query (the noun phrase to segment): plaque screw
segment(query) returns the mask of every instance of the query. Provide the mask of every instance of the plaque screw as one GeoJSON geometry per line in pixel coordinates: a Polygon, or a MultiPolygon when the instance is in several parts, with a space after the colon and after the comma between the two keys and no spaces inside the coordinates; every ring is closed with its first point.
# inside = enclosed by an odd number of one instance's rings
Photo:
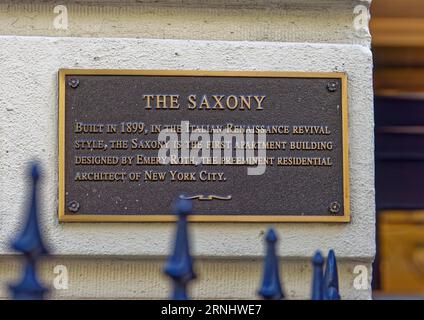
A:
{"type": "Polygon", "coordinates": [[[69,211],[74,213],[78,211],[80,207],[80,205],[78,201],[73,200],[68,203],[68,207],[69,211]]]}
{"type": "Polygon", "coordinates": [[[79,84],[79,80],[74,78],[68,80],[68,85],[73,88],[77,88],[79,84]]]}
{"type": "Polygon", "coordinates": [[[340,207],[341,207],[339,203],[337,202],[332,202],[330,205],[329,209],[331,213],[338,213],[340,211],[340,207]]]}
{"type": "Polygon", "coordinates": [[[337,91],[338,87],[338,83],[333,81],[331,83],[330,81],[327,85],[327,88],[329,92],[333,92],[337,91]]]}

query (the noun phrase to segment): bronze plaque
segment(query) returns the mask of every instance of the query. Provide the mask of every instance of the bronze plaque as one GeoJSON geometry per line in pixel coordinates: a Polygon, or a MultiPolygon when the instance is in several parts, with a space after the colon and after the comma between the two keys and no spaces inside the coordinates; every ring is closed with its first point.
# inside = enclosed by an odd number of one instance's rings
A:
{"type": "MultiPolygon", "coordinates": [[[[172,221],[171,204],[178,196],[193,199],[192,221],[241,222],[349,222],[349,197],[347,123],[347,79],[344,73],[229,72],[105,70],[59,70],[59,221],[94,222],[172,221]],[[158,141],[160,130],[169,129],[183,141],[182,131],[187,121],[190,132],[201,129],[211,134],[217,129],[230,128],[247,135],[245,144],[235,139],[229,149],[245,148],[246,161],[219,163],[213,161],[198,163],[183,162],[181,143],[173,145],[182,158],[174,157],[171,163],[163,164],[159,151],[172,140],[158,141]],[[267,134],[265,142],[248,143],[247,132],[267,134]],[[258,165],[260,161],[265,170],[262,175],[249,175],[247,169],[258,165]],[[258,155],[257,162],[248,162],[247,148],[258,155]],[[259,159],[259,148],[266,153],[266,157],[259,159]]],[[[212,137],[210,147],[215,142],[212,137]]]]}

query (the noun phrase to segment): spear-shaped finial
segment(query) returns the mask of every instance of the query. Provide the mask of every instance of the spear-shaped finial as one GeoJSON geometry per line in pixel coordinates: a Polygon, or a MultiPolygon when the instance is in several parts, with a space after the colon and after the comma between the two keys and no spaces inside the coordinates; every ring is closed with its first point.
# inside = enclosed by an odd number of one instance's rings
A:
{"type": "Polygon", "coordinates": [[[340,300],[338,278],[337,264],[334,250],[330,249],[328,255],[325,269],[324,282],[324,300],[340,300]]]}
{"type": "Polygon", "coordinates": [[[276,254],[276,248],[277,236],[274,229],[270,228],[267,232],[266,237],[266,255],[264,261],[264,269],[262,285],[258,293],[265,299],[272,300],[279,300],[284,298],[284,294],[281,285],[279,273],[279,260],[276,254]]]}
{"type": "Polygon", "coordinates": [[[313,267],[313,271],[312,288],[311,300],[323,300],[323,290],[324,286],[323,279],[323,266],[324,260],[322,255],[320,251],[316,251],[312,260],[313,267]]]}
{"type": "Polygon", "coordinates": [[[17,238],[12,242],[11,246],[14,250],[23,253],[25,260],[25,265],[22,278],[19,283],[9,286],[14,299],[35,300],[43,299],[44,295],[47,291],[47,289],[43,287],[37,278],[36,264],[40,256],[48,254],[47,250],[42,239],[39,227],[38,216],[37,189],[37,185],[40,175],[37,164],[33,164],[31,168],[32,190],[31,200],[29,210],[27,214],[25,226],[17,238]]]}
{"type": "Polygon", "coordinates": [[[186,290],[187,283],[196,277],[193,268],[193,263],[191,255],[190,257],[189,245],[189,241],[187,229],[187,215],[191,214],[192,206],[191,200],[183,199],[179,198],[174,209],[179,218],[177,224],[175,244],[173,253],[168,260],[165,269],[165,273],[173,279],[174,290],[172,295],[172,299],[177,300],[187,300],[188,298],[186,290]]]}

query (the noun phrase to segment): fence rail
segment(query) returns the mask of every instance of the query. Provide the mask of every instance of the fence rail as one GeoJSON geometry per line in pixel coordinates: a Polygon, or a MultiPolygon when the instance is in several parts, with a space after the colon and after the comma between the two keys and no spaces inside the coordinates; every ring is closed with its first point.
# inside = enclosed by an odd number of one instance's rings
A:
{"type": "MultiPolygon", "coordinates": [[[[32,182],[32,188],[29,206],[25,218],[25,223],[21,231],[17,233],[16,238],[11,242],[11,247],[22,254],[24,258],[24,264],[21,279],[15,284],[9,286],[12,299],[21,300],[39,300],[45,298],[48,290],[37,277],[37,263],[44,257],[48,256],[49,252],[44,243],[40,229],[38,217],[38,198],[37,193],[40,176],[39,165],[33,164],[30,169],[30,175],[32,182]]],[[[166,263],[164,270],[165,274],[170,277],[173,285],[170,298],[174,300],[189,300],[188,289],[188,284],[196,278],[193,263],[193,259],[190,253],[190,243],[187,217],[192,211],[192,200],[179,198],[174,205],[173,211],[178,217],[176,224],[175,240],[173,250],[166,263]]],[[[337,265],[335,252],[331,249],[328,253],[327,260],[324,267],[324,257],[320,251],[316,251],[312,259],[312,273],[311,300],[340,300],[337,265]]],[[[273,228],[269,228],[265,237],[266,247],[264,259],[262,282],[257,294],[262,298],[272,300],[280,300],[285,298],[283,287],[280,277],[279,258],[276,252],[276,245],[279,237],[273,228]]]]}

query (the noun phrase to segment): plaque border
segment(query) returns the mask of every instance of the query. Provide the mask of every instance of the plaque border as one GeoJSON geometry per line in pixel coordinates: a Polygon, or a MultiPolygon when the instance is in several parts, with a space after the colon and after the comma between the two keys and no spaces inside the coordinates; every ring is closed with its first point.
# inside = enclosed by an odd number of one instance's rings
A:
{"type": "Polygon", "coordinates": [[[256,77],[261,78],[265,77],[288,78],[325,78],[341,80],[342,100],[342,132],[343,162],[343,182],[344,216],[331,216],[331,214],[323,216],[279,215],[192,215],[188,217],[189,221],[196,222],[266,222],[270,223],[287,222],[335,222],[342,223],[350,222],[350,191],[349,168],[348,129],[348,96],[347,91],[348,81],[347,74],[343,72],[297,72],[263,71],[210,71],[188,70],[140,70],[108,69],[58,69],[58,129],[59,133],[58,140],[58,216],[59,222],[172,222],[177,220],[176,215],[88,215],[75,215],[65,214],[65,92],[66,88],[65,77],[69,75],[100,75],[105,76],[109,75],[160,76],[233,77],[256,77]]]}

